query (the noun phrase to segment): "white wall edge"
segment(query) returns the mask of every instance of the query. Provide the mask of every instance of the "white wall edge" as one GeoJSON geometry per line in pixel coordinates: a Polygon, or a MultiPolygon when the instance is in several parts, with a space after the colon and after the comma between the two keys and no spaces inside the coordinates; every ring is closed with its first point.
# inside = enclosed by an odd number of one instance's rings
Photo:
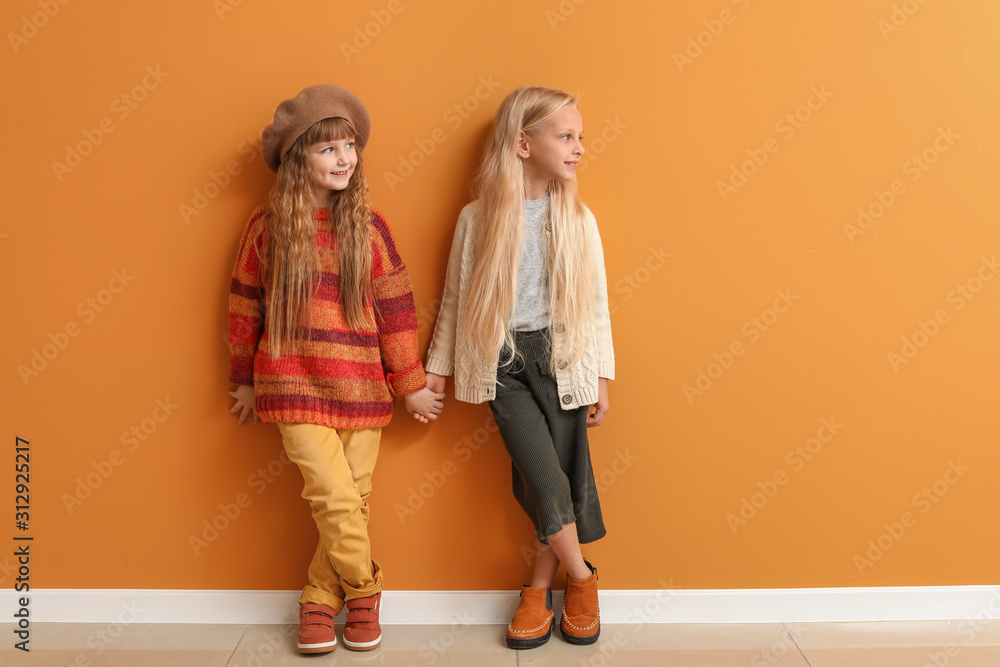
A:
{"type": "MultiPolygon", "coordinates": [[[[703,590],[600,590],[602,623],[745,623],[951,620],[1000,617],[1000,586],[974,586],[703,590]]],[[[10,590],[0,591],[0,611],[9,624],[13,613],[21,607],[20,598],[27,597],[31,622],[86,623],[131,623],[272,624],[297,623],[297,591],[183,590],[133,589],[35,589],[26,594],[10,590]]],[[[387,591],[383,595],[382,623],[387,624],[507,624],[517,604],[517,591],[387,591]]],[[[556,608],[561,608],[561,591],[554,594],[556,608]]]]}

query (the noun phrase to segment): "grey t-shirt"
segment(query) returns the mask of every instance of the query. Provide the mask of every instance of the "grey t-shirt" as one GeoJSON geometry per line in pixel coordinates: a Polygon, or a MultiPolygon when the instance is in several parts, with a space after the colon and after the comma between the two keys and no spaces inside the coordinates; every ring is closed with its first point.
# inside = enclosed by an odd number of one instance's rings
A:
{"type": "Polygon", "coordinates": [[[547,193],[543,198],[525,201],[525,234],[520,248],[517,281],[517,301],[510,328],[516,331],[535,331],[549,326],[549,293],[548,274],[545,257],[546,236],[543,227],[549,207],[549,196],[547,193]]]}

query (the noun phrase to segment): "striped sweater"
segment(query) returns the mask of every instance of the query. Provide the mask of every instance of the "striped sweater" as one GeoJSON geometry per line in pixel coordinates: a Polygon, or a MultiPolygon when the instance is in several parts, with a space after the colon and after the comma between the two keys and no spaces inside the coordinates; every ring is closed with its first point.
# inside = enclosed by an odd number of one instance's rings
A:
{"type": "Polygon", "coordinates": [[[382,427],[390,421],[394,405],[394,397],[417,391],[427,384],[418,354],[416,313],[410,280],[385,219],[373,211],[372,244],[371,299],[365,309],[374,324],[356,332],[347,325],[339,298],[339,245],[325,210],[316,210],[317,243],[323,268],[320,284],[315,287],[310,314],[311,329],[301,328],[289,347],[276,359],[267,352],[268,333],[264,316],[267,286],[260,266],[267,242],[264,224],[266,204],[254,210],[243,234],[232,277],[229,304],[230,380],[237,384],[254,386],[255,411],[264,422],[307,423],[349,430],[382,427]]]}

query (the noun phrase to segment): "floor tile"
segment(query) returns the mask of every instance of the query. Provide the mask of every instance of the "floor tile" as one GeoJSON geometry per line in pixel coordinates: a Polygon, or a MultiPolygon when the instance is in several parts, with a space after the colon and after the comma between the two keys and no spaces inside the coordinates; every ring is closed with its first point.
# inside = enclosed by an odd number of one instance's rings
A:
{"type": "MultiPolygon", "coordinates": [[[[224,667],[248,627],[240,625],[189,625],[121,623],[99,624],[62,624],[34,623],[32,627],[28,653],[14,649],[13,642],[0,647],[0,665],[60,667],[192,667],[224,667]]],[[[14,625],[0,623],[0,636],[12,638],[14,625]]]]}
{"type": "Polygon", "coordinates": [[[569,665],[584,667],[601,667],[605,665],[627,665],[631,667],[663,667],[701,665],[716,667],[747,667],[758,664],[774,667],[808,667],[795,645],[794,641],[780,624],[716,625],[675,624],[671,625],[604,625],[599,643],[585,647],[570,645],[555,634],[546,646],[527,652],[521,652],[519,665],[569,665]]]}
{"type": "Polygon", "coordinates": [[[308,659],[310,667],[325,667],[329,665],[384,665],[391,667],[429,666],[440,667],[479,667],[504,666],[517,667],[517,655],[503,644],[504,627],[500,626],[465,625],[435,626],[403,625],[383,626],[382,646],[370,652],[353,652],[343,645],[343,626],[337,623],[338,648],[329,654],[304,658],[297,651],[297,625],[264,625],[250,626],[236,650],[228,667],[284,667],[303,664],[303,659],[308,659]]]}
{"type": "Polygon", "coordinates": [[[965,620],[961,621],[933,621],[800,624],[796,640],[811,667],[873,666],[884,667],[970,667],[974,665],[1000,665],[1000,620],[965,620]]]}
{"type": "Polygon", "coordinates": [[[232,651],[165,650],[161,649],[143,650],[108,650],[103,652],[87,650],[32,649],[28,654],[16,650],[0,649],[0,665],[23,667],[226,667],[232,651]]]}
{"type": "MultiPolygon", "coordinates": [[[[31,642],[33,647],[58,649],[115,650],[225,650],[231,652],[237,645],[249,626],[224,624],[144,624],[36,623],[32,625],[31,642]]],[[[5,628],[0,624],[0,633],[5,628]]]]}
{"type": "Polygon", "coordinates": [[[803,651],[811,667],[994,667],[1000,664],[1000,651],[996,647],[964,646],[955,655],[946,655],[944,647],[882,647],[878,648],[858,647],[843,649],[811,649],[803,651]]]}
{"type": "Polygon", "coordinates": [[[856,646],[863,647],[892,647],[945,645],[949,642],[964,645],[1000,646],[1000,620],[963,620],[959,621],[906,621],[823,623],[805,623],[796,625],[799,629],[798,644],[804,648],[843,648],[856,646]]]}
{"type": "MultiPolygon", "coordinates": [[[[513,651],[504,646],[504,627],[458,624],[435,626],[383,626],[383,645],[371,652],[352,652],[341,645],[329,655],[301,656],[296,649],[297,625],[43,624],[33,624],[30,654],[13,649],[13,624],[0,624],[0,636],[8,637],[8,644],[0,647],[0,665],[67,667],[256,667],[359,665],[398,667],[498,667],[541,666],[602,667],[609,665],[639,667],[970,667],[974,665],[1000,665],[1000,620],[972,621],[782,624],[696,624],[606,625],[597,644],[583,647],[567,644],[555,629],[549,643],[535,650],[513,651]]],[[[337,624],[338,638],[342,640],[342,625],[337,624]]]]}

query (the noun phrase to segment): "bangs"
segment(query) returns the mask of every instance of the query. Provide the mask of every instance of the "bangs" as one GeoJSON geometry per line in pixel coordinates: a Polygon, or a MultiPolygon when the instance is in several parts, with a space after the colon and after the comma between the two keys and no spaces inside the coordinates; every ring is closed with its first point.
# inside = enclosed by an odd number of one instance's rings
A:
{"type": "Polygon", "coordinates": [[[333,141],[347,139],[355,139],[357,136],[357,132],[353,125],[347,119],[339,117],[322,119],[314,124],[301,136],[306,147],[316,143],[333,141]]]}

